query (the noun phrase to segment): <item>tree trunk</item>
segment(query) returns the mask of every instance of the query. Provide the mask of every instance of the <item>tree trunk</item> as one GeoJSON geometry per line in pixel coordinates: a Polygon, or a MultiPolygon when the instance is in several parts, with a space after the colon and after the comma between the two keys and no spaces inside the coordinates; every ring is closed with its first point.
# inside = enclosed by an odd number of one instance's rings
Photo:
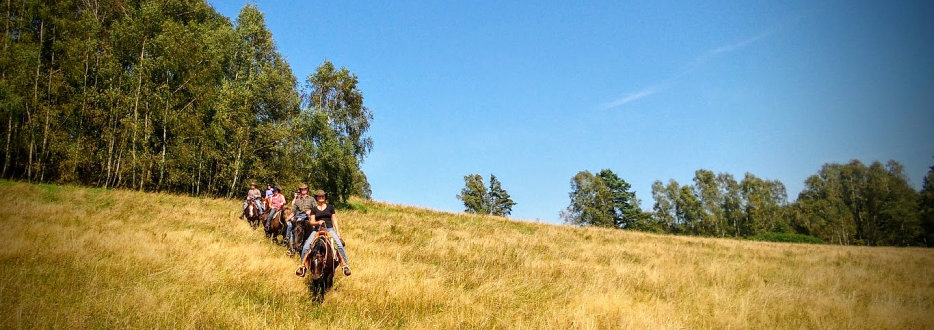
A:
{"type": "Polygon", "coordinates": [[[201,195],[200,189],[201,187],[201,181],[202,183],[201,177],[203,161],[203,151],[202,146],[199,146],[199,161],[198,165],[197,182],[196,195],[199,196],[201,195]]]}
{"type": "MultiPolygon", "coordinates": [[[[82,134],[84,131],[83,123],[86,115],[87,101],[87,87],[90,62],[90,53],[89,49],[92,44],[91,38],[89,36],[87,43],[88,48],[85,48],[84,73],[82,84],[82,101],[80,111],[78,116],[79,120],[77,132],[75,139],[76,146],[73,150],[70,172],[76,174],[76,180],[81,177],[76,173],[78,165],[77,162],[78,156],[82,151],[82,134]]],[[[87,178],[85,182],[90,182],[87,178]]]]}
{"type": "MultiPolygon", "coordinates": [[[[48,73],[47,96],[48,100],[48,104],[46,105],[45,118],[43,130],[43,140],[38,160],[39,166],[39,182],[44,181],[45,168],[45,164],[48,154],[48,139],[51,111],[53,103],[51,91],[52,83],[52,76],[54,69],[54,64],[55,54],[53,50],[51,57],[48,73]]],[[[53,26],[53,37],[50,46],[54,46],[55,39],[54,34],[55,30],[53,26]]]]}
{"type": "Polygon", "coordinates": [[[34,146],[35,146],[33,141],[30,141],[29,146],[28,160],[27,173],[27,181],[32,182],[31,180],[32,176],[32,162],[33,158],[34,146]]]}
{"type": "MultiPolygon", "coordinates": [[[[168,120],[169,101],[171,95],[167,95],[163,115],[162,146],[161,159],[159,180],[158,185],[158,189],[161,190],[162,188],[165,170],[166,157],[167,133],[168,120]]],[[[167,76],[166,81],[166,85],[168,85],[169,81],[167,76]]]]}
{"type": "MultiPolygon", "coordinates": [[[[33,106],[38,112],[38,84],[41,66],[42,42],[44,35],[44,21],[40,20],[39,49],[37,53],[37,62],[34,83],[34,91],[33,106]]],[[[27,167],[27,180],[31,182],[32,178],[32,169],[34,165],[32,162],[35,142],[35,135],[31,124],[32,120],[32,116],[28,114],[28,106],[27,108],[27,128],[29,136],[29,153],[27,167]]]]}
{"type": "Polygon", "coordinates": [[[10,160],[10,141],[12,137],[12,116],[13,118],[12,111],[8,117],[8,130],[6,138],[5,149],[5,156],[4,165],[2,171],[2,177],[6,177],[6,174],[9,166],[10,160]]]}
{"type": "Polygon", "coordinates": [[[11,8],[11,0],[7,0],[6,7],[6,14],[5,18],[6,24],[4,38],[5,41],[4,46],[4,51],[8,48],[10,39],[10,24],[12,20],[10,6],[11,8]]]}
{"type": "Polygon", "coordinates": [[[138,162],[136,146],[137,145],[138,123],[138,110],[143,74],[142,70],[145,47],[147,39],[144,37],[141,47],[141,50],[137,67],[138,82],[135,94],[133,111],[134,119],[133,129],[131,141],[131,152],[133,161],[132,172],[132,180],[131,185],[136,185],[136,173],[139,166],[138,162]]]}
{"type": "Polygon", "coordinates": [[[236,188],[238,182],[239,176],[240,165],[242,153],[242,143],[238,147],[238,151],[237,158],[235,162],[235,171],[233,180],[229,192],[228,190],[227,198],[231,198],[236,188]]]}

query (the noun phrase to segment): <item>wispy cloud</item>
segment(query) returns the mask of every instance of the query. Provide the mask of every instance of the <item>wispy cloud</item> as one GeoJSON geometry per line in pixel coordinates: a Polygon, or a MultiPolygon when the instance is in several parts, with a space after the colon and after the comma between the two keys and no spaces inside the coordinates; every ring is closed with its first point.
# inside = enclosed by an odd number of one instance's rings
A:
{"type": "Polygon", "coordinates": [[[717,57],[740,50],[748,46],[767,38],[772,35],[799,21],[813,12],[812,10],[793,17],[755,36],[736,42],[719,46],[703,52],[692,60],[685,67],[670,78],[662,82],[654,84],[650,86],[629,94],[616,100],[602,104],[598,107],[602,110],[607,110],[618,107],[657,93],[667,89],[682,77],[695,70],[704,64],[717,57]]]}
{"type": "Polygon", "coordinates": [[[708,51],[709,54],[716,55],[735,51],[745,47],[751,44],[767,37],[778,31],[774,29],[773,30],[767,31],[751,38],[738,42],[731,44],[721,46],[708,51]]]}
{"type": "Polygon", "coordinates": [[[603,104],[599,107],[603,110],[605,110],[621,106],[626,104],[651,95],[656,93],[664,89],[661,86],[655,85],[633,93],[627,95],[619,99],[603,104]]]}

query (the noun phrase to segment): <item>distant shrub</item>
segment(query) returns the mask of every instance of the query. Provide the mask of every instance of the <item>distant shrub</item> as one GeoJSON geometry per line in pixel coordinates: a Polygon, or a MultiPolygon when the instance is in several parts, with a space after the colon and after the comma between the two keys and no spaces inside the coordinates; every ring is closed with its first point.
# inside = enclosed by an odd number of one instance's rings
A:
{"type": "Polygon", "coordinates": [[[782,242],[800,243],[821,244],[825,243],[822,239],[813,236],[800,234],[768,232],[755,235],[748,238],[750,240],[759,241],[782,242]]]}

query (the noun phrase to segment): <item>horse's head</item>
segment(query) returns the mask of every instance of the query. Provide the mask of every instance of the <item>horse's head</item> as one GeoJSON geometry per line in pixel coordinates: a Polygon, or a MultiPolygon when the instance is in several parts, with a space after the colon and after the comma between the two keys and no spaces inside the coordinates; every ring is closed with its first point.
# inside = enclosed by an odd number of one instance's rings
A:
{"type": "Polygon", "coordinates": [[[246,213],[249,217],[253,217],[254,215],[258,213],[258,211],[253,201],[251,199],[247,206],[246,213]]]}
{"type": "Polygon", "coordinates": [[[333,262],[333,258],[330,258],[330,250],[331,248],[328,243],[328,239],[324,237],[318,237],[315,241],[310,251],[309,261],[308,259],[310,276],[312,280],[316,280],[325,275],[327,271],[333,271],[333,266],[329,267],[327,266],[333,262]]]}
{"type": "Polygon", "coordinates": [[[305,237],[305,231],[303,226],[301,222],[293,222],[292,232],[294,239],[292,243],[292,250],[300,250],[302,249],[305,237]]]}

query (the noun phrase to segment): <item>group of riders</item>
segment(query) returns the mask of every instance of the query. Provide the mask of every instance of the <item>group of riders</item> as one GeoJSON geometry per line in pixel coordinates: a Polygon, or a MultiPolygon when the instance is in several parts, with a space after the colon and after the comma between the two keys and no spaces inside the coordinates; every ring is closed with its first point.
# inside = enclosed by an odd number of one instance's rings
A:
{"type": "Polygon", "coordinates": [[[298,191],[294,191],[292,201],[288,209],[286,209],[286,199],[279,188],[268,184],[265,192],[258,190],[256,183],[251,183],[250,188],[244,201],[242,218],[251,216],[248,212],[248,206],[252,203],[261,215],[265,215],[263,224],[268,230],[280,213],[291,209],[291,215],[285,218],[287,241],[290,247],[287,252],[290,256],[294,254],[293,246],[296,240],[304,239],[299,260],[299,265],[295,273],[298,277],[304,277],[309,267],[308,253],[312,242],[317,235],[310,235],[306,238],[302,237],[296,237],[293,229],[298,226],[309,226],[312,233],[320,233],[324,235],[329,235],[339,254],[339,264],[342,268],[345,276],[350,276],[351,272],[344,247],[344,242],[341,238],[339,225],[334,207],[327,203],[326,193],[322,190],[317,190],[313,196],[309,195],[309,187],[305,184],[300,184],[298,191]]]}

